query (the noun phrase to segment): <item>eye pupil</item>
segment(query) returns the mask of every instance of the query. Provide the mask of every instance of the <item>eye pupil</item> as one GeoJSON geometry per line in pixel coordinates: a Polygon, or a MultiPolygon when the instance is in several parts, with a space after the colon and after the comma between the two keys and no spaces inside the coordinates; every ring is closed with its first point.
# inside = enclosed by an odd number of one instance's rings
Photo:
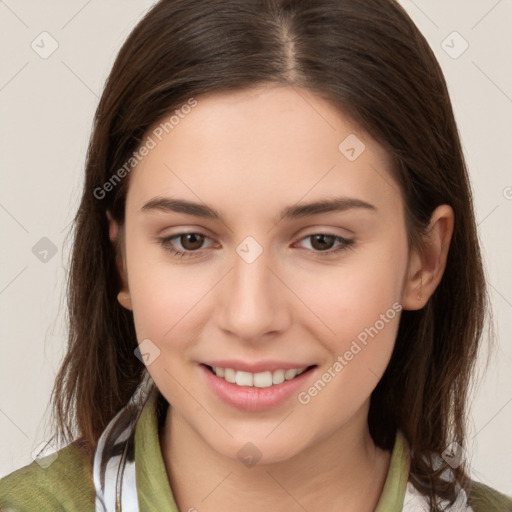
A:
{"type": "Polygon", "coordinates": [[[201,248],[204,239],[203,235],[196,233],[189,233],[181,235],[180,241],[185,249],[192,251],[201,248]]]}
{"type": "Polygon", "coordinates": [[[330,248],[325,245],[330,246],[334,240],[335,237],[331,235],[321,234],[316,234],[318,235],[313,235],[312,240],[313,238],[312,245],[315,249],[324,250],[330,248]],[[315,243],[319,240],[320,240],[320,247],[315,247],[315,243]],[[327,245],[325,241],[325,240],[327,239],[327,245]]]}

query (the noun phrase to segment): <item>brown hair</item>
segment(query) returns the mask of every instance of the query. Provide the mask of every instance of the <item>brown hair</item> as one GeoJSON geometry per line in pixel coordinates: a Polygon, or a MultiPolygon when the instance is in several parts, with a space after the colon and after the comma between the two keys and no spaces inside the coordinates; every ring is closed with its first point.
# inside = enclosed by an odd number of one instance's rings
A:
{"type": "MultiPolygon", "coordinates": [[[[452,442],[465,446],[468,393],[487,308],[487,296],[467,172],[447,87],[440,66],[426,41],[402,7],[393,0],[161,0],[145,15],[122,46],[102,94],[88,151],[83,195],[74,222],[74,241],[68,285],[69,347],[56,380],[52,398],[58,433],[69,441],[76,425],[80,445],[90,457],[106,424],[130,399],[146,368],[134,354],[137,344],[132,313],[120,306],[116,298],[121,285],[116,266],[116,251],[109,239],[106,211],[122,226],[129,175],[114,183],[111,178],[133,156],[151,125],[175,109],[206,92],[228,92],[267,83],[285,84],[307,89],[331,102],[379,142],[393,159],[395,177],[403,193],[410,247],[419,247],[434,208],[445,203],[454,209],[455,225],[444,276],[425,307],[419,311],[403,311],[392,359],[372,395],[368,423],[375,444],[391,450],[397,429],[402,430],[412,450],[410,479],[420,492],[431,498],[431,511],[437,510],[436,496],[455,500],[455,482],[441,479],[446,463],[439,465],[432,459],[452,442]]],[[[464,464],[452,470],[457,483],[465,488],[470,482],[464,464]]],[[[159,394],[159,407],[165,407],[165,399],[159,394]]]]}

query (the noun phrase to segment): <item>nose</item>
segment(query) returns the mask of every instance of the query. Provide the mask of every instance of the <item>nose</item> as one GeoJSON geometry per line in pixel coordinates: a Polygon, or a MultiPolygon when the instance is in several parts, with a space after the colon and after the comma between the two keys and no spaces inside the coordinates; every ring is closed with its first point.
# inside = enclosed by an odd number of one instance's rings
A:
{"type": "Polygon", "coordinates": [[[291,293],[283,282],[283,278],[279,274],[279,266],[274,263],[268,251],[263,251],[255,260],[245,259],[237,253],[234,256],[232,269],[224,279],[218,304],[220,315],[221,328],[237,338],[249,342],[256,342],[271,335],[275,336],[286,329],[290,322],[291,313],[289,309],[291,293]]]}

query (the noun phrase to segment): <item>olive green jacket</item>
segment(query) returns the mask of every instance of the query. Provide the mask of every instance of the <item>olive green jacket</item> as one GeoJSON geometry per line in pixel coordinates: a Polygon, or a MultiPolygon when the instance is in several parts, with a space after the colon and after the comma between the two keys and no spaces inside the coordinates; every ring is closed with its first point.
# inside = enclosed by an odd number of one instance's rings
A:
{"type": "MultiPolygon", "coordinates": [[[[35,461],[0,480],[0,512],[31,512],[35,511],[54,512],[95,512],[95,493],[90,460],[78,450],[74,442],[54,454],[35,461]]],[[[173,496],[160,447],[155,401],[149,399],[136,426],[135,441],[135,462],[137,489],[140,512],[179,512],[173,496]]],[[[411,494],[412,486],[408,483],[409,461],[409,453],[407,443],[402,436],[397,434],[386,481],[375,512],[396,512],[419,509],[411,506],[411,502],[417,503],[418,498],[411,494]]],[[[480,483],[475,483],[469,501],[473,512],[512,512],[512,499],[480,483]]]]}

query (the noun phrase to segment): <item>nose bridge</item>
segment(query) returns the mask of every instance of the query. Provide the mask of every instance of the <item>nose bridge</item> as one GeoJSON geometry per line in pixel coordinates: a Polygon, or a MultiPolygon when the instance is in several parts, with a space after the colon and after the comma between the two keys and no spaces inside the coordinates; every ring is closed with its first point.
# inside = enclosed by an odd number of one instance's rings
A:
{"type": "Polygon", "coordinates": [[[284,307],[284,299],[279,288],[283,286],[270,270],[273,266],[271,251],[265,248],[254,237],[248,236],[236,248],[236,252],[233,256],[233,268],[228,278],[224,298],[224,328],[228,329],[241,338],[252,339],[262,335],[266,332],[278,329],[277,319],[284,307]]]}

